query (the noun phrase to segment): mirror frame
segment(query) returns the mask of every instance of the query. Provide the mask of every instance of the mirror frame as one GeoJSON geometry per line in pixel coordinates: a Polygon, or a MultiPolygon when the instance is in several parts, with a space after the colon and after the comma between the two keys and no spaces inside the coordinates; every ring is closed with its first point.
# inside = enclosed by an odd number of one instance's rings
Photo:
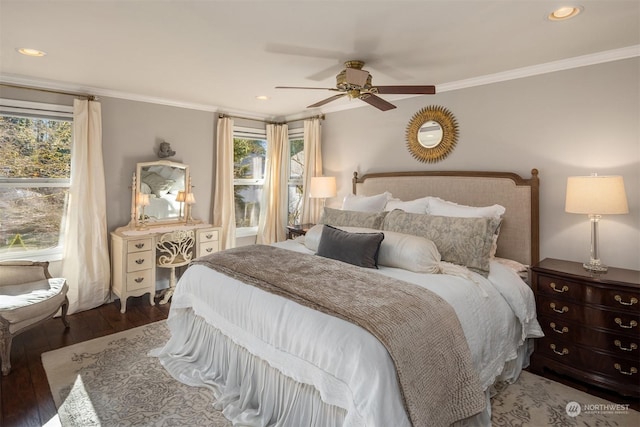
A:
{"type": "Polygon", "coordinates": [[[418,111],[411,119],[406,130],[407,148],[414,158],[422,162],[434,163],[444,159],[454,148],[457,142],[458,136],[458,125],[456,120],[452,113],[446,108],[439,106],[428,106],[418,111]],[[442,127],[442,139],[439,144],[431,148],[425,147],[419,143],[418,135],[421,127],[428,121],[435,121],[442,127]]]}
{"type": "Polygon", "coordinates": [[[185,192],[191,192],[190,183],[190,174],[189,165],[181,163],[165,160],[157,160],[159,161],[143,162],[137,163],[136,168],[136,179],[134,191],[132,197],[132,211],[135,215],[133,219],[136,228],[144,228],[172,224],[182,224],[187,222],[187,218],[189,218],[188,211],[191,206],[184,202],[183,215],[176,218],[172,218],[160,220],[156,220],[151,222],[147,221],[140,221],[141,212],[142,212],[136,202],[138,198],[137,196],[141,193],[140,189],[142,180],[141,177],[141,172],[144,167],[155,166],[165,166],[183,169],[185,170],[185,192]]]}

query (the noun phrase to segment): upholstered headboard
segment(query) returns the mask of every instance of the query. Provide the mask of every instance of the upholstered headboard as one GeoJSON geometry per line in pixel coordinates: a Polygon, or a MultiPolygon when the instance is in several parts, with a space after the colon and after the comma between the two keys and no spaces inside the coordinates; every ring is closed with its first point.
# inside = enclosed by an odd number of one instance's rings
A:
{"type": "Polygon", "coordinates": [[[353,193],[359,195],[373,195],[388,191],[396,198],[407,201],[427,196],[433,196],[461,204],[473,206],[484,206],[499,204],[506,208],[500,231],[496,256],[515,260],[528,265],[533,265],[539,261],[539,182],[537,169],[532,169],[531,178],[525,179],[515,173],[501,172],[433,171],[373,173],[360,176],[354,171],[353,184],[353,193]]]}

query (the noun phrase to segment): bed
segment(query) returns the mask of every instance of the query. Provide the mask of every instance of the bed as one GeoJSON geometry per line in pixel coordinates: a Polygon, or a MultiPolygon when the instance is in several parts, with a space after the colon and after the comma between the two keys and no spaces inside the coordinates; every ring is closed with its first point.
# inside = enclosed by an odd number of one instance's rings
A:
{"type": "Polygon", "coordinates": [[[521,277],[527,266],[538,261],[538,177],[535,168],[528,180],[512,173],[486,172],[414,172],[354,174],[353,197],[347,197],[341,211],[326,208],[322,223],[300,238],[264,247],[257,245],[229,250],[196,260],[183,274],[174,293],[168,324],[173,335],[165,346],[152,352],[175,378],[189,385],[211,388],[213,406],[235,425],[332,426],[490,425],[490,397],[496,384],[514,382],[527,363],[533,347],[531,340],[541,336],[532,292],[521,277]],[[371,240],[380,239],[375,256],[379,268],[362,268],[341,261],[334,251],[361,244],[366,239],[363,262],[370,262],[371,240]],[[477,210],[496,206],[501,207],[498,220],[494,213],[476,218],[477,210]],[[421,212],[425,202],[433,204],[434,213],[421,212]],[[384,197],[384,208],[368,209],[384,197]],[[471,229],[483,238],[464,238],[471,229]]]}

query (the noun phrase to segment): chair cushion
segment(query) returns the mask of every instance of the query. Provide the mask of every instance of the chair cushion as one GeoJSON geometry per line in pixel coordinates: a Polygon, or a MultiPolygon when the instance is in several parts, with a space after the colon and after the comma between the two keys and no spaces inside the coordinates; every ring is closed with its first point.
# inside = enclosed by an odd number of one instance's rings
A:
{"type": "Polygon", "coordinates": [[[53,278],[17,285],[13,285],[0,287],[0,316],[11,324],[16,324],[25,320],[42,318],[55,312],[62,304],[67,293],[68,287],[64,278],[53,278]]]}

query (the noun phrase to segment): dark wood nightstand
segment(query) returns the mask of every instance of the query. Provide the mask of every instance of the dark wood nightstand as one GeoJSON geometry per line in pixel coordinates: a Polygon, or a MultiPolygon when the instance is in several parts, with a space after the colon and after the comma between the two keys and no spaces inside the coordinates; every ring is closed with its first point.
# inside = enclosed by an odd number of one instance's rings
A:
{"type": "Polygon", "coordinates": [[[535,350],[531,359],[531,371],[542,375],[546,369],[604,389],[612,390],[624,396],[640,397],[640,271],[609,267],[608,273],[596,274],[584,269],[581,263],[546,258],[532,268],[532,287],[536,297],[538,319],[545,334],[544,338],[535,340],[535,350]]]}
{"type": "Polygon", "coordinates": [[[287,228],[287,238],[289,239],[293,239],[296,237],[300,236],[305,235],[308,230],[316,224],[303,224],[301,225],[288,225],[287,228]]]}

